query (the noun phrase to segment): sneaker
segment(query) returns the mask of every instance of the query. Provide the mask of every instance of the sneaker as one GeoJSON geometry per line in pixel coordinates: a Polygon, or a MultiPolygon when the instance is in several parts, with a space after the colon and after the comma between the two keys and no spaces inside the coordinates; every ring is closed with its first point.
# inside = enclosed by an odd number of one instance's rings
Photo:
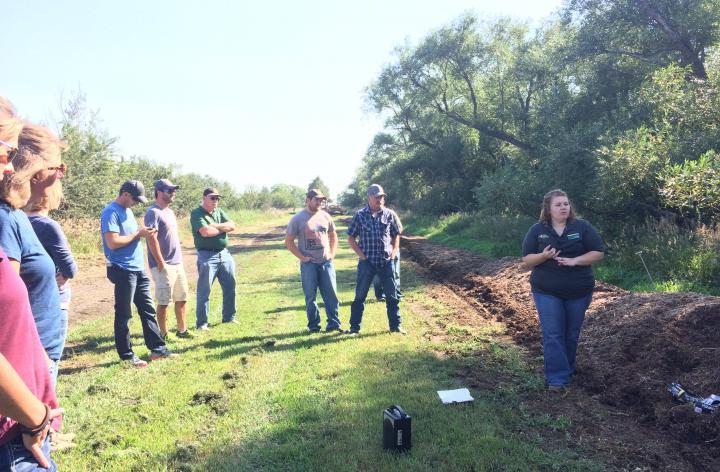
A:
{"type": "Polygon", "coordinates": [[[144,368],[148,366],[147,362],[134,355],[132,358],[124,360],[127,362],[131,365],[136,368],[144,368]]]}
{"type": "Polygon", "coordinates": [[[194,338],[195,336],[195,334],[186,329],[187,330],[180,332],[179,330],[176,334],[177,337],[180,338],[194,338]]]}
{"type": "Polygon", "coordinates": [[[201,331],[208,331],[209,329],[209,327],[207,323],[206,323],[197,327],[196,330],[201,331]]]}
{"type": "Polygon", "coordinates": [[[358,336],[359,334],[359,330],[355,330],[351,329],[343,333],[349,336],[358,336]]]}
{"type": "Polygon", "coordinates": [[[178,357],[178,355],[170,352],[169,350],[165,349],[161,351],[152,351],[150,355],[150,360],[153,361],[161,360],[171,358],[178,357]]]}
{"type": "Polygon", "coordinates": [[[238,324],[239,326],[240,322],[238,320],[233,318],[233,319],[225,321],[224,319],[222,322],[224,324],[238,324]]]}
{"type": "Polygon", "coordinates": [[[321,331],[321,330],[318,326],[318,328],[309,329],[309,333],[313,334],[316,333],[320,333],[321,331]]]}
{"type": "Polygon", "coordinates": [[[382,297],[378,298],[376,298],[376,301],[380,303],[382,303],[386,302],[386,298],[382,297]]]}
{"type": "Polygon", "coordinates": [[[390,329],[391,334],[392,333],[398,333],[402,335],[406,335],[408,334],[406,330],[401,327],[396,327],[398,328],[390,329]]]}
{"type": "Polygon", "coordinates": [[[169,335],[169,332],[165,332],[167,333],[160,333],[160,335],[163,340],[167,340],[169,335]]]}

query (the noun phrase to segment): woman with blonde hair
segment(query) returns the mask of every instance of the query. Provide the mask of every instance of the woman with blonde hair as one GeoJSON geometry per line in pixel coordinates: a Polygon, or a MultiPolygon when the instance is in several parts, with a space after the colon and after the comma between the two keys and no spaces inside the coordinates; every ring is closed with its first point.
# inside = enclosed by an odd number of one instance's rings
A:
{"type": "MultiPolygon", "coordinates": [[[[29,300],[26,284],[18,274],[18,270],[27,269],[29,264],[22,267],[22,253],[12,258],[4,251],[3,237],[0,241],[0,334],[0,470],[58,470],[50,457],[50,442],[47,434],[50,428],[58,429],[62,410],[58,408],[58,404],[48,368],[46,352],[41,343],[29,300]]],[[[0,197],[0,231],[3,235],[25,226],[15,224],[23,218],[17,214],[17,208],[23,199],[23,181],[29,185],[30,169],[26,176],[14,176],[13,162],[18,152],[18,136],[24,123],[15,116],[14,108],[4,97],[0,97],[0,197]]],[[[12,242],[11,247],[15,248],[17,244],[12,242]]],[[[24,238],[24,234],[17,235],[24,238]]]]}
{"type": "Polygon", "coordinates": [[[523,261],[527,267],[532,268],[530,279],[532,294],[540,319],[544,357],[544,367],[549,393],[564,396],[575,369],[576,352],[585,313],[591,302],[595,281],[591,266],[603,259],[604,247],[601,237],[590,223],[577,217],[565,191],[554,189],[544,196],[539,221],[530,228],[523,241],[523,261]]]}
{"type": "MultiPolygon", "coordinates": [[[[77,271],[77,267],[64,233],[59,224],[49,217],[49,212],[58,209],[63,198],[61,181],[68,167],[61,162],[62,143],[51,130],[44,126],[25,124],[19,138],[20,160],[27,154],[36,156],[44,162],[46,167],[36,173],[30,178],[31,196],[24,208],[32,227],[43,247],[54,262],[56,283],[59,290],[62,330],[61,335],[63,346],[67,334],[68,316],[71,292],[68,280],[74,277],[77,271]]],[[[56,382],[57,369],[54,369],[53,381],[56,382]]]]}

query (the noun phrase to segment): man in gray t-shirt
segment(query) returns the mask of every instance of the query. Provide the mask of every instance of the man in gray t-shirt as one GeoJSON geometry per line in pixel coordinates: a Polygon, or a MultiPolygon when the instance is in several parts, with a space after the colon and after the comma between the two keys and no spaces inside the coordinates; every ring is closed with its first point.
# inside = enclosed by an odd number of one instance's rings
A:
{"type": "Polygon", "coordinates": [[[337,236],[334,223],[330,215],[321,208],[326,198],[319,189],[310,189],[306,196],[306,207],[292,218],[287,229],[285,241],[286,246],[301,262],[301,280],[305,298],[309,332],[319,332],[321,321],[316,299],[318,287],[324,302],[327,319],[326,332],[336,331],[342,332],[341,323],[338,316],[339,302],[337,297],[336,276],[333,261],[337,247],[337,236]]]}
{"type": "Polygon", "coordinates": [[[188,295],[188,281],[182,262],[182,254],[176,217],[170,206],[179,187],[167,179],[160,179],[154,183],[155,201],[148,209],[144,219],[144,226],[157,229],[154,237],[147,239],[148,251],[148,261],[155,284],[158,323],[162,335],[165,339],[168,335],[167,320],[167,312],[169,304],[173,302],[177,323],[177,336],[181,338],[190,338],[195,336],[187,329],[186,316],[186,303],[188,295]]]}

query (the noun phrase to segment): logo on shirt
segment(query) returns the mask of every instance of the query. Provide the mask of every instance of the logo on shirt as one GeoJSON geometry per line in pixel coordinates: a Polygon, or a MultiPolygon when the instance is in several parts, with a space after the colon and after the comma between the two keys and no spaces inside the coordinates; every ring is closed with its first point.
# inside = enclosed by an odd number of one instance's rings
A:
{"type": "Polygon", "coordinates": [[[547,234],[543,233],[538,236],[538,239],[548,239],[551,237],[547,234]]]}
{"type": "Polygon", "coordinates": [[[579,233],[572,233],[567,235],[567,239],[570,240],[577,240],[581,239],[581,237],[579,233]]]}

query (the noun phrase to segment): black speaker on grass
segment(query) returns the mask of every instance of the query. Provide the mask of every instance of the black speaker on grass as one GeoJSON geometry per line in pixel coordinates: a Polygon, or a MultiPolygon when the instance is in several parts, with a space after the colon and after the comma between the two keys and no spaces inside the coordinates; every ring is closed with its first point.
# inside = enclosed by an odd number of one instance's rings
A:
{"type": "Polygon", "coordinates": [[[412,445],[411,424],[411,418],[399,405],[393,405],[383,411],[383,448],[396,451],[406,451],[410,449],[412,445]]]}

